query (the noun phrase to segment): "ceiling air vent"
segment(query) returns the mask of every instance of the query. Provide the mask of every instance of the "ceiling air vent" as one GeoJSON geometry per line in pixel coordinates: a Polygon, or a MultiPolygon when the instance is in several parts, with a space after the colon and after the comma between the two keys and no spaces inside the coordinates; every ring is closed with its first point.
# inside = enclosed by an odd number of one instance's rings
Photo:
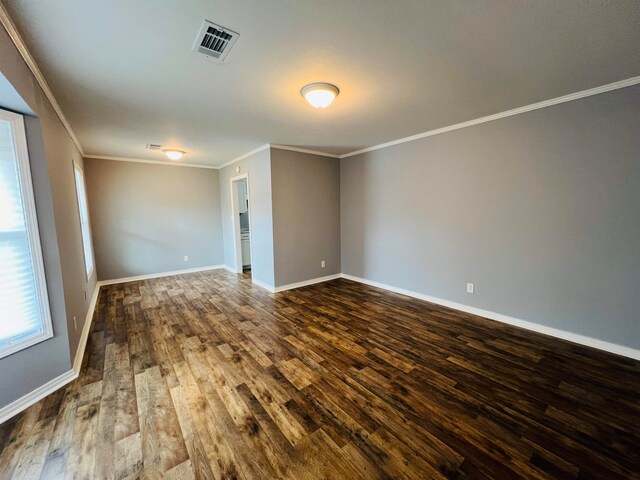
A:
{"type": "Polygon", "coordinates": [[[155,150],[160,150],[162,147],[162,145],[156,144],[147,144],[146,147],[146,149],[155,150]]]}
{"type": "Polygon", "coordinates": [[[209,59],[218,63],[222,63],[239,36],[239,34],[216,24],[205,20],[196,40],[193,50],[206,55],[209,59]]]}

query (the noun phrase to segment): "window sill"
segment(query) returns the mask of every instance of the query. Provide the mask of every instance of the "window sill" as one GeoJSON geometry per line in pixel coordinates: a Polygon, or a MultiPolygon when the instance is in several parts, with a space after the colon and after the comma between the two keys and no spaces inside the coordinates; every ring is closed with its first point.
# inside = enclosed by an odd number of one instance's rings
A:
{"type": "Polygon", "coordinates": [[[49,339],[53,337],[53,332],[44,332],[39,334],[32,336],[11,344],[5,347],[0,347],[0,359],[4,358],[17,352],[49,339]]]}

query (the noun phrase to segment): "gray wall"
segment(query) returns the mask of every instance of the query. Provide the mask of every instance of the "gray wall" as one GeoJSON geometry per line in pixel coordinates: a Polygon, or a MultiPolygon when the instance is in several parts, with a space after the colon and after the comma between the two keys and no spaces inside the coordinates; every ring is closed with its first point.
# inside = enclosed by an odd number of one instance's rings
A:
{"type": "Polygon", "coordinates": [[[220,192],[224,245],[224,254],[225,264],[231,267],[235,266],[234,253],[233,223],[231,204],[230,179],[241,174],[248,173],[249,177],[249,208],[252,249],[252,275],[254,279],[270,286],[274,286],[274,256],[271,177],[270,152],[268,148],[219,170],[220,177],[220,192]],[[240,167],[240,173],[235,170],[240,167]]]}
{"type": "Polygon", "coordinates": [[[271,174],[273,194],[273,219],[275,266],[275,285],[280,286],[334,274],[341,273],[340,256],[340,161],[333,158],[278,149],[271,149],[271,174]],[[326,261],[326,268],[321,268],[321,260],[326,261]]]}
{"type": "Polygon", "coordinates": [[[0,408],[28,393],[70,369],[74,358],[96,281],[95,273],[88,281],[85,276],[81,237],[72,164],[73,159],[82,166],[82,158],[66,130],[4,29],[0,27],[0,70],[2,74],[38,118],[26,120],[28,146],[36,200],[36,204],[54,332],[53,338],[0,360],[0,408]],[[78,330],[73,327],[73,316],[77,316],[78,330]]]}
{"type": "Polygon", "coordinates": [[[341,161],[342,269],[344,273],[630,347],[640,348],[640,101],[640,87],[635,86],[347,158],[341,161]],[[466,282],[475,282],[476,294],[465,294],[466,282]]]}
{"type": "Polygon", "coordinates": [[[223,264],[223,257],[218,170],[103,160],[87,158],[85,162],[85,173],[89,200],[93,242],[100,280],[113,279],[223,264]],[[185,254],[190,258],[184,262],[185,254]]]}

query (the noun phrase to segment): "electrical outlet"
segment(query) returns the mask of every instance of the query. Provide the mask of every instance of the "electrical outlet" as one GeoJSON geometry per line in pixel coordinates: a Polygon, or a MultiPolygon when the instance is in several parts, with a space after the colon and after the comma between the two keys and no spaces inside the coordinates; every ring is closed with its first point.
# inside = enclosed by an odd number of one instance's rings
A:
{"type": "Polygon", "coordinates": [[[321,268],[325,268],[326,267],[326,263],[323,259],[321,262],[321,268]]]}
{"type": "Polygon", "coordinates": [[[186,255],[184,257],[184,262],[188,262],[189,261],[189,257],[190,256],[186,255]]]}
{"type": "Polygon", "coordinates": [[[466,289],[467,293],[473,294],[474,292],[474,284],[472,283],[467,283],[467,285],[466,289]]]}
{"type": "Polygon", "coordinates": [[[73,316],[73,321],[75,330],[77,331],[77,321],[76,316],[73,316]]]}

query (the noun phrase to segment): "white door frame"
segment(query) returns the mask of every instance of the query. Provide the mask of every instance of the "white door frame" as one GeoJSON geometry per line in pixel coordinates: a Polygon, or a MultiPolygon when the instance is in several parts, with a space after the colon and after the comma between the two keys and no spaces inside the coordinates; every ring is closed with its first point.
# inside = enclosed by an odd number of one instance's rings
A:
{"type": "Polygon", "coordinates": [[[249,177],[248,173],[244,173],[230,179],[230,186],[233,232],[233,240],[235,265],[233,265],[236,273],[243,273],[240,224],[239,212],[238,193],[237,183],[242,180],[246,180],[247,188],[247,196],[249,200],[248,210],[249,216],[249,236],[252,271],[254,262],[253,243],[252,237],[253,233],[252,219],[251,200],[249,177]]]}

